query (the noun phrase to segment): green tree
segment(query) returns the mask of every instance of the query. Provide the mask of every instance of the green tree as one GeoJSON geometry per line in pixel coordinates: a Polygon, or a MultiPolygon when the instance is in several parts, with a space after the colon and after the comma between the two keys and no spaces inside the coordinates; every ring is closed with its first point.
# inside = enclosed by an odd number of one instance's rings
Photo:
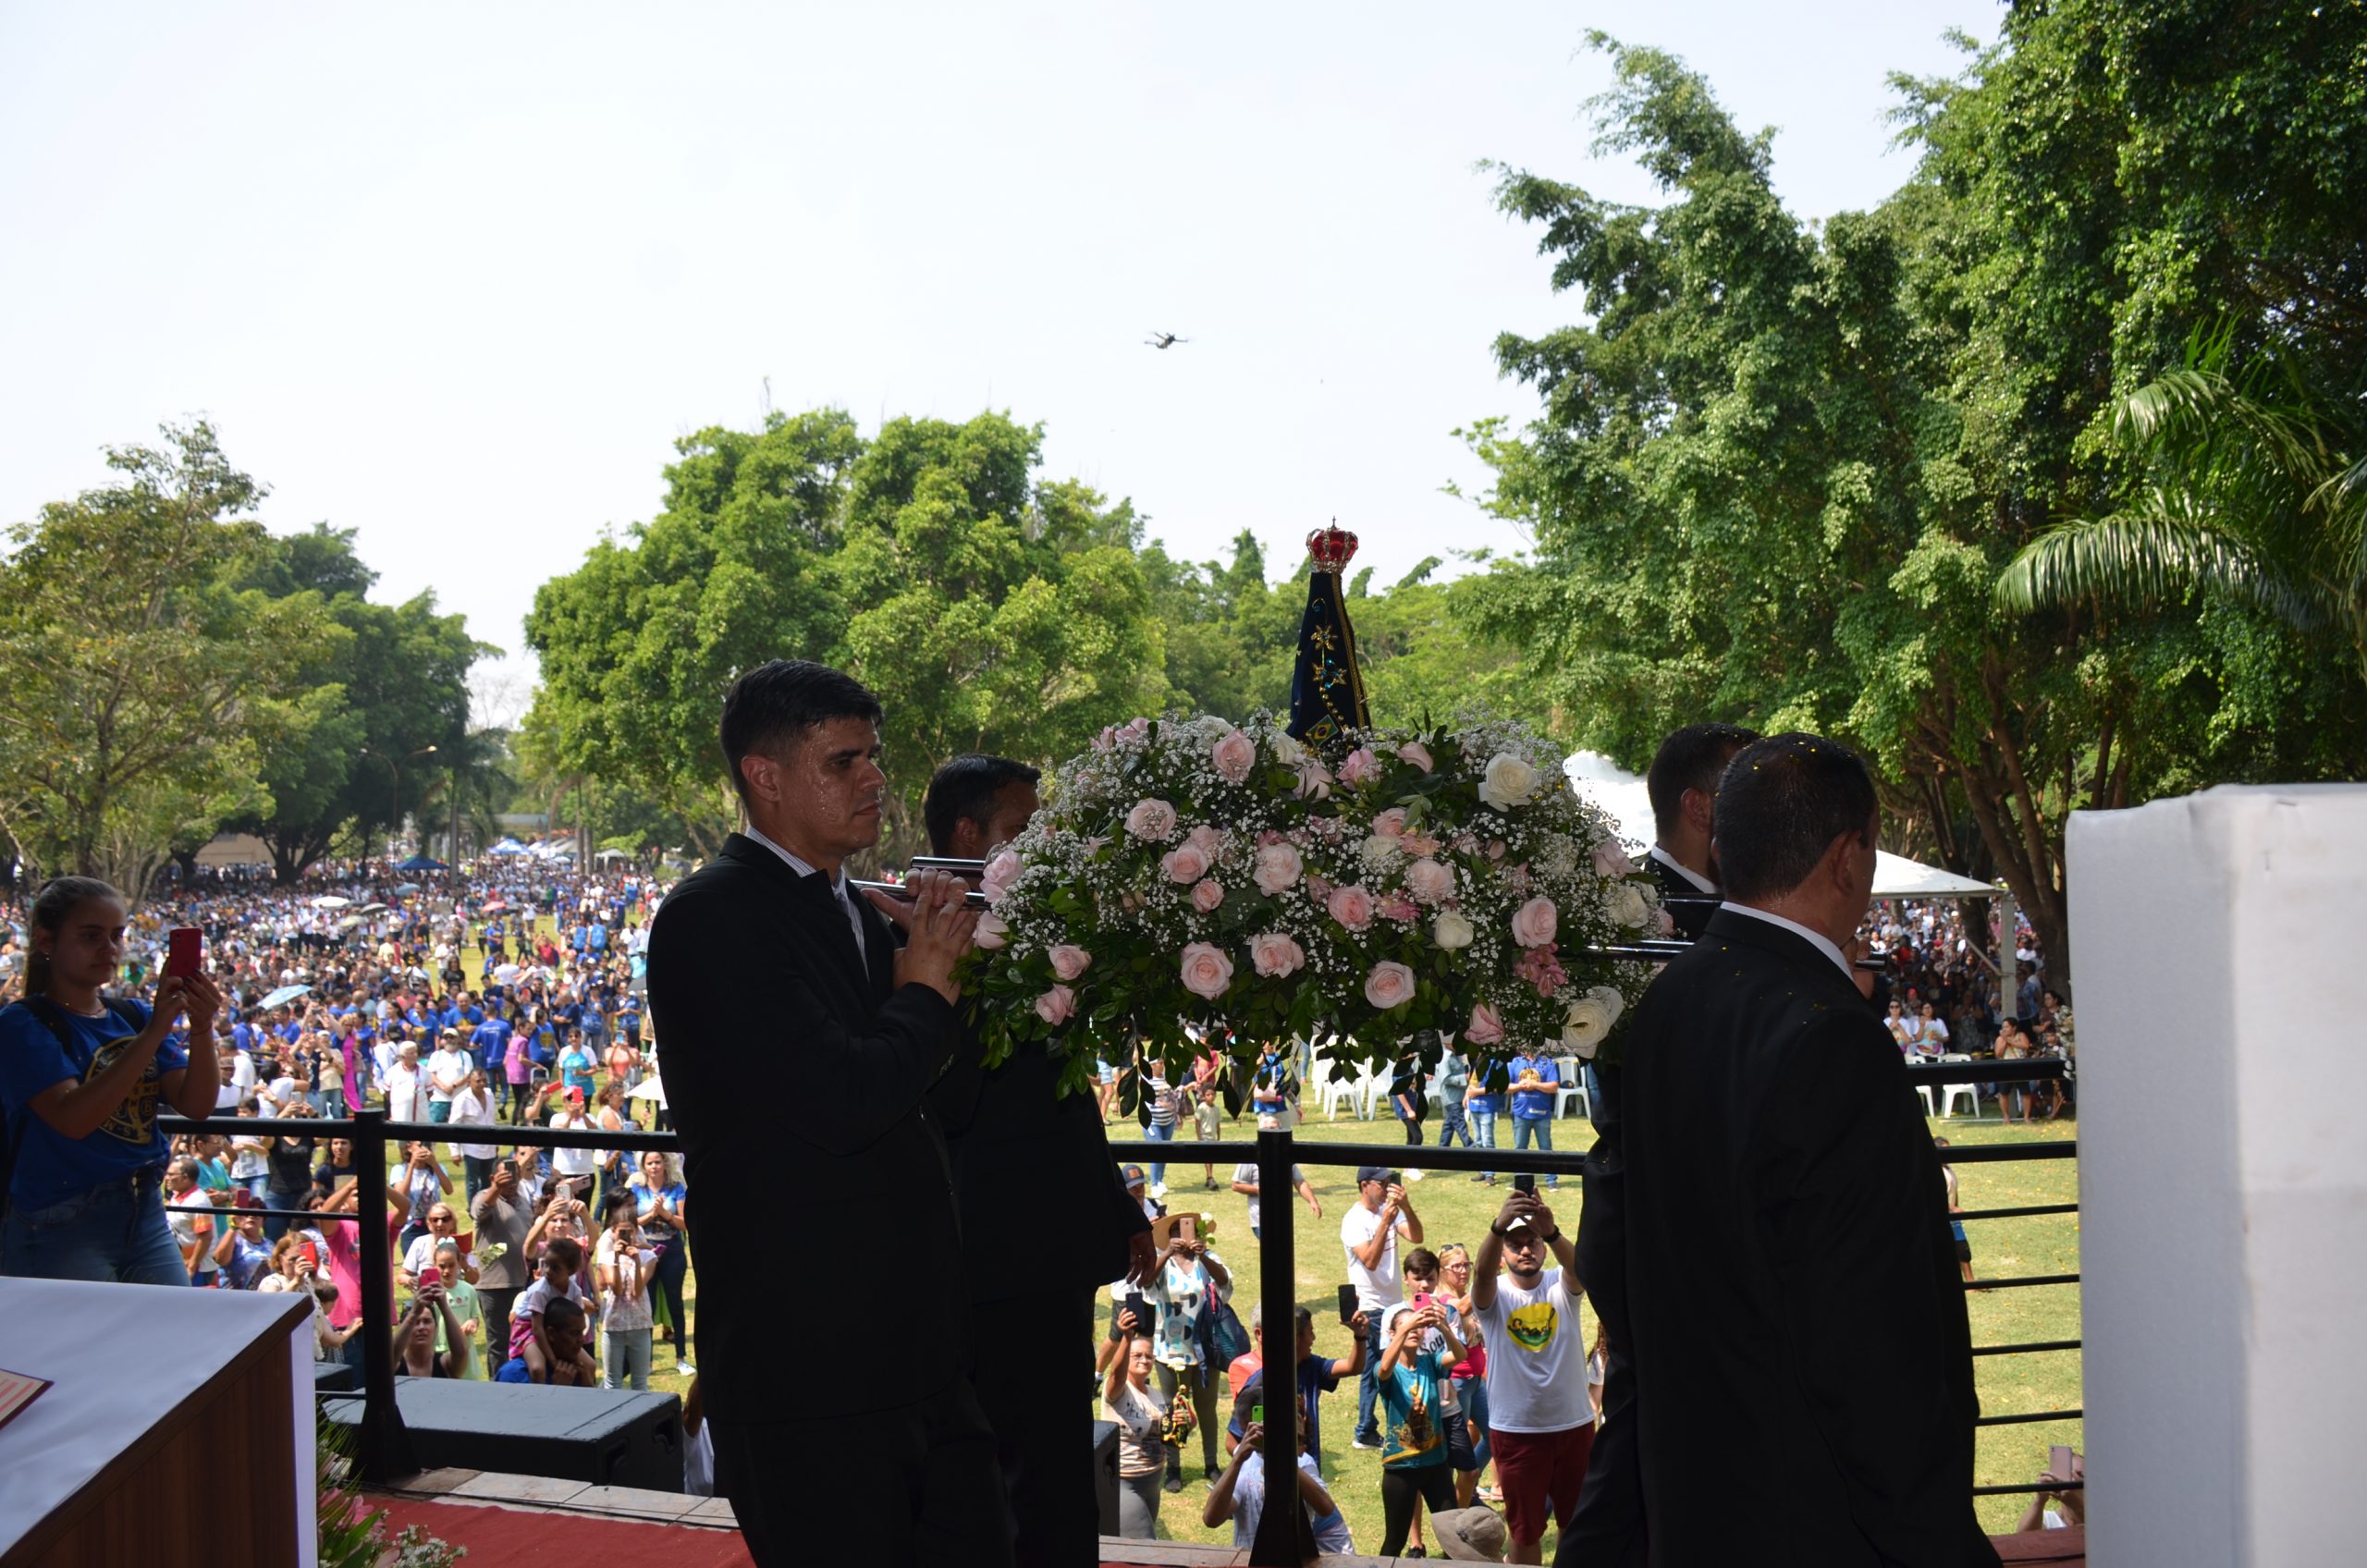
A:
{"type": "Polygon", "coordinates": [[[241,586],[277,597],[306,594],[325,603],[329,616],[345,633],[313,668],[314,683],[292,702],[286,731],[262,760],[270,805],[230,825],[259,836],[272,851],[277,880],[290,883],[348,833],[367,845],[443,791],[446,772],[467,742],[468,672],[478,658],[497,651],[470,637],[462,616],[438,614],[432,591],[395,606],[372,603],[365,596],[377,579],[353,549],[354,532],[316,524],[312,530],[261,540],[240,573],[241,586]]]}
{"type": "Polygon", "coordinates": [[[849,669],[879,694],[890,716],[889,852],[920,850],[920,793],[934,767],[961,752],[987,751],[1042,763],[1078,752],[1101,727],[1160,706],[1166,695],[1162,632],[1133,551],[1134,513],[1073,482],[1035,486],[1043,433],[988,412],[962,424],[901,418],[887,423],[851,470],[844,542],[830,569],[849,614],[843,637],[849,669]]]}
{"type": "Polygon", "coordinates": [[[1895,838],[2008,882],[2055,957],[2067,960],[2061,846],[2067,813],[2268,768],[2307,778],[2328,753],[2280,738],[2343,729],[2308,722],[2322,693],[2299,654],[2250,619],[2188,607],[2139,623],[2009,617],[1992,602],[1998,573],[2053,519],[2103,511],[2128,477],[2094,431],[2110,408],[2115,332],[2151,310],[2115,272],[2120,211],[2111,185],[2125,128],[2109,100],[2069,68],[2082,43],[2017,11],[2008,42],[1957,82],[1917,84],[1907,116],[1926,154],[1917,178],[1878,211],[1805,226],[1782,207],[1769,179],[1769,137],[1737,131],[1702,80],[1663,53],[1611,44],[1616,85],[1595,104],[1605,150],[1633,153],[1670,198],[1661,207],[1627,207],[1531,173],[1502,171],[1503,208],[1540,226],[1555,288],[1580,292],[1589,320],[1536,338],[1500,338],[1499,361],[1544,395],[1544,416],[1517,435],[1485,422],[1466,436],[1496,472],[1486,504],[1527,525],[1539,542],[1537,570],[1501,574],[1475,605],[1478,624],[1502,637],[1523,637],[1571,736],[1636,767],[1668,728],[1708,717],[1821,730],[1857,741],[1877,759],[1895,838]],[[2265,721],[2269,745],[2236,737],[2265,721]]]}
{"type": "Polygon", "coordinates": [[[542,680],[522,737],[533,765],[569,776],[590,774],[635,789],[672,813],[701,854],[712,854],[733,820],[716,723],[723,694],[740,672],[778,655],[831,656],[845,618],[823,563],[839,544],[846,471],[862,447],[852,417],[836,409],[792,416],[775,412],[755,434],[710,427],[676,442],[679,460],[666,469],[666,506],[656,516],[595,545],[577,570],[543,584],[526,622],[527,641],[541,660],[542,680]]]}
{"type": "Polygon", "coordinates": [[[104,876],[136,900],[174,847],[202,842],[224,818],[268,804],[261,772],[269,749],[309,719],[302,696],[347,637],[310,589],[276,598],[238,580],[264,536],[251,514],[264,490],[225,459],[212,427],[202,423],[166,429],[164,446],[109,448],[117,482],[43,507],[38,521],[11,528],[9,557],[0,567],[0,684],[10,695],[0,714],[0,817],[35,871],[104,876]]]}

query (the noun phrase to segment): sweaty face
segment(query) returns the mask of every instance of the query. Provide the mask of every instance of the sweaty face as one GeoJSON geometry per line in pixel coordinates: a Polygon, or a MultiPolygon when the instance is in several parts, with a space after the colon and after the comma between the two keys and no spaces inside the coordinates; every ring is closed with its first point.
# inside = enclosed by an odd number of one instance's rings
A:
{"type": "Polygon", "coordinates": [[[886,778],[879,766],[880,743],[877,727],[865,719],[847,717],[828,720],[785,744],[778,757],[752,752],[742,761],[742,773],[754,802],[779,812],[815,851],[843,858],[876,845],[880,833],[886,778]]]}

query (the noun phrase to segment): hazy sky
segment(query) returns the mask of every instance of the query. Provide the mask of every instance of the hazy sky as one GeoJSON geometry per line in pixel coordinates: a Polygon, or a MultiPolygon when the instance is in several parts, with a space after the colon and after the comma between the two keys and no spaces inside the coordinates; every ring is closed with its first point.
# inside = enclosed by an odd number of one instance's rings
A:
{"type": "Polygon", "coordinates": [[[1888,151],[1886,70],[1954,71],[1946,28],[1995,36],[1992,0],[1429,6],[1314,4],[450,6],[56,5],[0,2],[0,205],[11,231],[0,272],[0,521],[102,480],[101,446],[149,440],[161,421],[210,415],[232,460],[270,485],[272,526],[351,525],[387,600],[430,588],[481,637],[517,652],[534,585],[573,566],[600,532],[652,514],[676,435],[714,423],[753,426],[765,407],[846,406],[869,432],[884,412],[964,419],[989,406],[1046,426],[1046,469],[1133,498],[1172,550],[1206,559],[1246,526],[1284,570],[1306,531],[1337,516],[1386,582],[1428,553],[1522,541],[1439,486],[1485,481],[1451,430],[1489,412],[1527,417],[1534,399],[1494,374],[1492,337],[1568,321],[1529,231],[1495,213],[1481,158],[1529,167],[1625,201],[1654,198],[1632,165],[1593,160],[1579,104],[1609,80],[1588,28],[1673,50],[1704,73],[1746,129],[1773,124],[1777,185],[1804,216],[1871,205],[1907,177],[1909,155],[1888,151]],[[1158,327],[1193,339],[1161,353],[1141,341],[1158,327]]]}

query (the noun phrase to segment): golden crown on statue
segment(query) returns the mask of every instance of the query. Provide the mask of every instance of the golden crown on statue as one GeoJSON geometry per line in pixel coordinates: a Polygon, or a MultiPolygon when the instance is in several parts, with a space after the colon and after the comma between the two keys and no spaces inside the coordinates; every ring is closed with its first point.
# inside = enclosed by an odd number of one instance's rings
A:
{"type": "Polygon", "coordinates": [[[1307,537],[1306,546],[1316,570],[1338,574],[1343,570],[1357,548],[1357,535],[1340,529],[1335,524],[1311,533],[1307,537]]]}

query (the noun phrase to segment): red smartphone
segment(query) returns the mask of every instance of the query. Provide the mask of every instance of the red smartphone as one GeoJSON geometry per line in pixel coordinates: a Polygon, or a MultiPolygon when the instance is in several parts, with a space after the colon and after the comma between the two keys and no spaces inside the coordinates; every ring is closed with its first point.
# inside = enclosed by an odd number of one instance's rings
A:
{"type": "Polygon", "coordinates": [[[319,1257],[316,1244],[309,1240],[300,1243],[300,1253],[306,1264],[317,1271],[319,1267],[319,1257]]]}
{"type": "Polygon", "coordinates": [[[429,1265],[422,1269],[418,1277],[419,1285],[423,1288],[442,1285],[442,1276],[439,1267],[429,1265]]]}
{"type": "Polygon", "coordinates": [[[202,934],[198,927],[182,926],[171,928],[168,934],[167,954],[163,972],[164,976],[188,978],[202,971],[202,934]]]}

